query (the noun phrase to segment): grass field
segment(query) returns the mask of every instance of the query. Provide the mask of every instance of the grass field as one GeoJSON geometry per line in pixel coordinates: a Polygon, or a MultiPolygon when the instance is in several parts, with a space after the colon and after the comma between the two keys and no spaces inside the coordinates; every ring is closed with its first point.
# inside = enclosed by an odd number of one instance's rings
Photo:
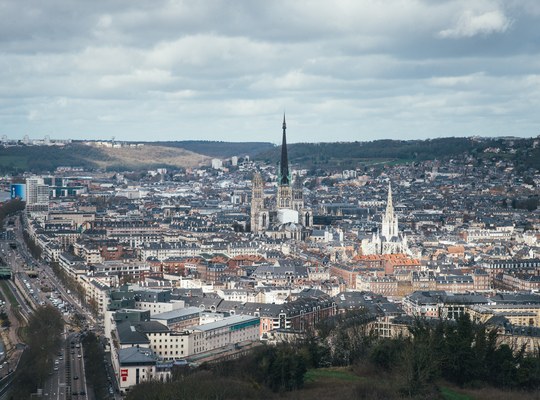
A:
{"type": "Polygon", "coordinates": [[[474,388],[460,388],[446,381],[441,381],[435,384],[425,392],[412,397],[401,391],[403,383],[398,375],[385,373],[364,367],[335,367],[331,368],[309,369],[305,376],[305,384],[304,389],[294,392],[280,394],[281,399],[309,400],[318,399],[328,399],[335,400],[345,398],[350,398],[372,400],[424,399],[437,400],[540,400],[540,393],[515,391],[506,391],[490,387],[474,388]]]}
{"type": "Polygon", "coordinates": [[[15,297],[11,291],[6,281],[0,281],[0,283],[3,292],[8,299],[12,306],[13,307],[17,307],[19,304],[15,297]]]}
{"type": "Polygon", "coordinates": [[[444,387],[439,388],[442,396],[445,400],[474,400],[473,397],[464,394],[458,393],[455,391],[447,387],[442,386],[444,387]]]}
{"type": "Polygon", "coordinates": [[[305,382],[317,382],[323,380],[337,380],[353,382],[357,382],[363,379],[352,372],[346,369],[342,368],[322,368],[320,369],[312,369],[307,372],[305,376],[305,382]]]}
{"type": "Polygon", "coordinates": [[[116,165],[120,165],[131,168],[139,166],[142,164],[149,165],[158,165],[162,164],[179,166],[184,167],[195,167],[210,163],[210,157],[205,156],[185,150],[181,148],[157,146],[153,146],[113,148],[100,148],[101,152],[107,155],[106,160],[92,160],[101,167],[105,168],[116,165]]]}

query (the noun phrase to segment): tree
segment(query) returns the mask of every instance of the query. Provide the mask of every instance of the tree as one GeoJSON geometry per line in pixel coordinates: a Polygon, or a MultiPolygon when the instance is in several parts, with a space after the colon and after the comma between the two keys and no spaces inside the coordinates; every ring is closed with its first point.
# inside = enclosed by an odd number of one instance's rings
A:
{"type": "Polygon", "coordinates": [[[1,326],[5,328],[9,328],[11,325],[11,323],[7,314],[4,310],[0,314],[1,326]]]}
{"type": "Polygon", "coordinates": [[[58,311],[51,306],[44,306],[38,308],[30,317],[25,332],[24,337],[27,347],[20,361],[14,381],[12,396],[17,399],[29,398],[31,393],[35,392],[38,387],[42,387],[43,382],[48,378],[48,374],[52,367],[54,356],[59,349],[61,344],[61,335],[64,326],[62,317],[58,311]]]}

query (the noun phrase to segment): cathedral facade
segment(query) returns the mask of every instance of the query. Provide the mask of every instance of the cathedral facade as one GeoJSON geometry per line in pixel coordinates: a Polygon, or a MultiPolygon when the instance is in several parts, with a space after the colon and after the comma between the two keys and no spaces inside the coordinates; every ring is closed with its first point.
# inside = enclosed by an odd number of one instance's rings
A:
{"type": "Polygon", "coordinates": [[[264,182],[262,176],[259,172],[255,172],[252,182],[251,217],[251,232],[258,234],[264,234],[269,237],[280,239],[284,238],[302,240],[309,236],[310,228],[313,223],[313,215],[311,210],[305,207],[301,181],[297,178],[293,181],[292,175],[289,169],[286,135],[286,121],[284,115],[282,128],[283,132],[280,163],[278,167],[277,188],[275,199],[265,198],[264,193],[264,182]]]}
{"type": "Polygon", "coordinates": [[[394,211],[393,204],[391,184],[389,183],[387,204],[385,213],[382,218],[381,230],[376,233],[373,233],[371,239],[366,239],[362,241],[361,248],[363,255],[380,254],[396,254],[400,253],[405,254],[411,254],[407,241],[407,237],[399,232],[398,222],[398,218],[394,211]]]}

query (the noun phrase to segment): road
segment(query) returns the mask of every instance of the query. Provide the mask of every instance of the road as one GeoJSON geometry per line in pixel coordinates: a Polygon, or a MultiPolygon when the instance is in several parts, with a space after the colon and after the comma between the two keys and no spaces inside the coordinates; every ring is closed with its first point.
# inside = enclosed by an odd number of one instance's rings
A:
{"type": "Polygon", "coordinates": [[[16,220],[14,228],[14,232],[17,242],[20,243],[18,250],[28,265],[32,265],[41,273],[40,277],[42,282],[47,283],[56,290],[64,301],[70,304],[74,311],[86,317],[87,321],[95,325],[96,321],[91,312],[82,306],[72,293],[68,293],[68,291],[59,280],[50,266],[46,262],[39,260],[35,260],[28,250],[24,241],[22,231],[23,228],[18,218],[16,220]]]}
{"type": "MultiPolygon", "coordinates": [[[[77,300],[72,297],[57,278],[49,265],[35,260],[29,253],[22,236],[22,227],[17,217],[14,229],[16,249],[11,248],[7,242],[0,242],[0,249],[2,257],[11,268],[13,280],[6,280],[8,289],[19,304],[19,312],[26,319],[39,305],[50,304],[58,308],[63,314],[65,321],[69,323],[71,315],[68,311],[77,312],[85,316],[92,323],[96,322],[89,311],[80,306],[77,300]],[[46,286],[51,287],[54,291],[47,295],[41,289],[46,286]],[[31,268],[37,273],[31,278],[26,272],[31,268]],[[60,297],[64,306],[59,303],[60,297]]],[[[87,399],[87,386],[85,375],[84,356],[82,346],[79,341],[78,334],[65,332],[63,339],[63,349],[56,357],[49,377],[42,387],[43,398],[59,400],[76,399],[87,399]]],[[[8,296],[5,296],[7,304],[8,296]]],[[[2,373],[0,368],[0,377],[2,373]]]]}
{"type": "Polygon", "coordinates": [[[49,380],[45,383],[43,393],[43,398],[53,400],[82,399],[87,399],[87,385],[85,376],[84,357],[83,348],[76,333],[66,335],[64,342],[63,349],[58,355],[55,362],[55,366],[49,380]]]}
{"type": "MultiPolygon", "coordinates": [[[[32,309],[23,298],[16,287],[11,280],[6,280],[4,284],[0,289],[5,302],[4,308],[8,316],[11,326],[6,329],[2,329],[1,335],[5,348],[5,358],[3,363],[0,363],[0,379],[7,377],[15,369],[18,364],[23,348],[20,346],[21,340],[18,335],[21,322],[27,321],[32,311],[32,309]],[[21,318],[21,321],[17,318],[21,318]]],[[[2,253],[2,258],[9,264],[11,255],[7,256],[10,252],[9,246],[4,242],[0,242],[0,250],[2,253]]],[[[2,381],[3,386],[8,381],[2,381]]]]}

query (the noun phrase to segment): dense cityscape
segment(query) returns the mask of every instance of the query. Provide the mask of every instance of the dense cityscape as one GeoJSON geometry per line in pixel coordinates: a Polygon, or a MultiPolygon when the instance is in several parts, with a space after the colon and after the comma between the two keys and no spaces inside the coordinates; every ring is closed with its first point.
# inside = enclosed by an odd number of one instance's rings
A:
{"type": "MultiPolygon", "coordinates": [[[[163,168],[141,172],[110,172],[63,166],[53,174],[7,177],[11,199],[5,202],[2,240],[4,318],[4,359],[2,372],[8,379],[24,359],[25,347],[20,328],[44,310],[59,314],[58,340],[52,343],[32,393],[43,398],[119,398],[145,382],[170,382],[179,368],[194,369],[245,357],[263,347],[289,345],[314,340],[329,353],[312,368],[353,364],[351,353],[344,360],[336,334],[322,334],[321,327],[330,322],[346,332],[353,324],[354,330],[341,346],[349,346],[363,336],[379,341],[410,338],[418,321],[460,323],[464,317],[495,335],[496,344],[537,361],[540,337],[540,262],[538,192],[540,172],[530,169],[518,174],[511,161],[504,161],[524,139],[503,138],[499,147],[451,159],[377,165],[340,171],[308,170],[289,162],[286,123],[284,116],[279,162],[268,164],[240,154],[229,159],[212,159],[210,165],[174,170],[163,168]],[[82,351],[93,344],[93,361],[82,351]],[[102,365],[91,376],[88,363],[102,365]]],[[[305,371],[294,385],[269,386],[275,390],[291,390],[303,386],[305,371]]],[[[419,389],[427,382],[408,382],[419,389]]],[[[540,140],[527,139],[535,149],[540,140]]],[[[537,388],[538,376],[528,383],[537,388]]]]}
{"type": "Polygon", "coordinates": [[[540,400],[540,1],[536,0],[294,0],[238,0],[36,1],[0,0],[0,400],[341,400],[540,400]]]}

